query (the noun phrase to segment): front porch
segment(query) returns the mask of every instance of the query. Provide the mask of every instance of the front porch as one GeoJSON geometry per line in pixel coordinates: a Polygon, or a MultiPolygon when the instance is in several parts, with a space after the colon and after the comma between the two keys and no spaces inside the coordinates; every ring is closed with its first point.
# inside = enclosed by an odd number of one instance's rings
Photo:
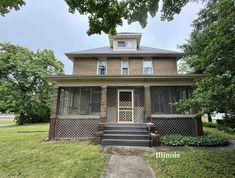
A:
{"type": "Polygon", "coordinates": [[[51,117],[50,126],[50,131],[49,135],[50,139],[66,139],[89,138],[93,138],[100,125],[113,124],[141,123],[154,122],[156,126],[157,132],[161,135],[174,134],[193,135],[191,136],[201,135],[202,133],[200,119],[192,119],[193,109],[185,113],[178,113],[172,103],[180,99],[189,97],[192,90],[192,78],[181,78],[177,84],[172,78],[149,78],[146,82],[146,78],[142,78],[130,80],[126,80],[125,77],[119,78],[116,82],[113,78],[111,82],[109,77],[104,77],[104,79],[99,81],[94,81],[94,79],[83,82],[83,80],[75,81],[71,79],[65,80],[64,78],[57,80],[57,87],[54,88],[54,93],[51,117]]]}

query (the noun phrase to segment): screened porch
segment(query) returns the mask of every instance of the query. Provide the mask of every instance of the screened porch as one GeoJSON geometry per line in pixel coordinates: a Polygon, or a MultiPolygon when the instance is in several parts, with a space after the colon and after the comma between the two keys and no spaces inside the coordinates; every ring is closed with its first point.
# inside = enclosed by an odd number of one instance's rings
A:
{"type": "Polygon", "coordinates": [[[62,87],[59,92],[58,111],[58,116],[81,115],[98,115],[100,112],[100,87],[62,87]]]}

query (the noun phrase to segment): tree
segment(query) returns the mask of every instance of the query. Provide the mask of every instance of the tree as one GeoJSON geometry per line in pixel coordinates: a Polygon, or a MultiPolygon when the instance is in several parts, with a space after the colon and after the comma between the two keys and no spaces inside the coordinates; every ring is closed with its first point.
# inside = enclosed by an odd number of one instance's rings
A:
{"type": "MultiPolygon", "coordinates": [[[[89,0],[91,1],[83,0],[65,0],[69,7],[69,11],[74,14],[76,10],[81,14],[87,14],[89,21],[89,30],[87,31],[88,35],[95,34],[99,34],[102,32],[111,34],[115,34],[117,25],[123,25],[123,20],[127,20],[128,24],[135,22],[139,22],[143,29],[147,24],[147,19],[149,14],[152,18],[155,16],[159,6],[159,0],[89,0]]],[[[179,14],[183,6],[185,6],[190,0],[163,0],[163,3],[161,13],[161,19],[164,20],[169,20],[167,21],[173,20],[173,16],[176,14],[179,14]]]]}
{"type": "MultiPolygon", "coordinates": [[[[116,27],[123,24],[123,20],[126,20],[130,24],[134,22],[139,22],[143,28],[147,25],[147,21],[148,15],[153,17],[155,16],[159,6],[159,0],[65,0],[69,7],[69,11],[74,14],[76,10],[81,14],[84,15],[84,14],[88,15],[89,23],[89,30],[87,31],[88,35],[95,34],[99,34],[102,32],[106,33],[115,34],[116,32],[116,27]]],[[[173,20],[174,14],[179,14],[183,6],[185,6],[190,0],[163,0],[163,3],[161,13],[161,20],[173,20]]],[[[1,0],[0,5],[0,13],[3,17],[10,9],[14,8],[15,10],[19,10],[21,6],[25,4],[24,0],[1,0]]]]}
{"type": "Polygon", "coordinates": [[[9,13],[11,9],[19,10],[21,6],[22,6],[26,3],[25,2],[24,0],[1,0],[0,3],[0,15],[4,16],[5,14],[9,13]]]}
{"type": "Polygon", "coordinates": [[[26,122],[37,122],[48,121],[51,101],[52,90],[52,86],[43,78],[45,75],[62,74],[63,72],[63,64],[56,59],[52,51],[49,50],[45,50],[34,52],[29,49],[7,43],[0,43],[0,48],[0,112],[11,112],[16,114],[19,116],[17,121],[19,124],[23,124],[26,122]]]}
{"type": "Polygon", "coordinates": [[[178,69],[178,73],[181,74],[190,74],[194,72],[193,70],[189,65],[184,59],[180,59],[177,63],[178,69]]]}
{"type": "Polygon", "coordinates": [[[210,113],[214,111],[224,113],[227,119],[233,119],[235,121],[234,117],[235,111],[235,17],[235,1],[231,0],[222,0],[218,1],[214,0],[210,0],[204,9],[199,12],[198,17],[193,23],[193,30],[187,43],[181,46],[185,53],[184,59],[193,69],[195,73],[204,74],[204,77],[196,83],[196,88],[191,99],[183,101],[183,100],[176,104],[179,110],[183,110],[190,107],[195,104],[200,105],[200,113],[210,113]]]}

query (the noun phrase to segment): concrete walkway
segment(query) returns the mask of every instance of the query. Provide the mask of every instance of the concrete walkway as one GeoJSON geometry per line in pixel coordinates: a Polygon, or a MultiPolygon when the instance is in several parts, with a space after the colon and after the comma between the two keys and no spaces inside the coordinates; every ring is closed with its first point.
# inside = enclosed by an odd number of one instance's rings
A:
{"type": "Polygon", "coordinates": [[[102,176],[100,177],[105,178],[155,178],[154,172],[147,162],[142,157],[134,156],[127,156],[115,155],[111,155],[104,172],[102,176]]]}
{"type": "Polygon", "coordinates": [[[102,151],[111,155],[109,160],[108,161],[105,169],[101,177],[102,178],[156,178],[152,169],[149,165],[147,161],[143,159],[143,156],[147,154],[152,154],[158,152],[188,152],[200,150],[206,151],[206,150],[210,151],[217,150],[235,150],[235,142],[234,140],[230,140],[231,144],[229,146],[219,147],[194,147],[184,146],[180,147],[168,146],[158,146],[150,148],[151,147],[144,147],[122,146],[109,146],[101,147],[102,151]]]}
{"type": "Polygon", "coordinates": [[[15,124],[0,124],[0,127],[11,126],[17,125],[15,124]]]}

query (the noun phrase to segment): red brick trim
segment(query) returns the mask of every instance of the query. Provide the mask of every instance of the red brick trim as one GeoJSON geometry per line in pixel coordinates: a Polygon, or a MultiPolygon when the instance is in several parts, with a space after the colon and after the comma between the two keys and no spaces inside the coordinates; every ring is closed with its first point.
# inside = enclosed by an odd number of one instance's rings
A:
{"type": "Polygon", "coordinates": [[[105,123],[107,115],[107,88],[106,86],[102,86],[101,89],[101,99],[100,103],[101,101],[100,106],[100,123],[105,123]]]}
{"type": "Polygon", "coordinates": [[[56,118],[50,118],[49,134],[49,140],[54,140],[55,138],[55,132],[56,118]]]}
{"type": "Polygon", "coordinates": [[[152,122],[152,117],[145,117],[147,118],[147,122],[152,122]]]}
{"type": "Polygon", "coordinates": [[[52,104],[51,107],[50,119],[49,134],[49,140],[54,140],[55,138],[56,121],[57,109],[58,101],[59,93],[59,89],[58,87],[54,87],[53,90],[52,104]]]}

